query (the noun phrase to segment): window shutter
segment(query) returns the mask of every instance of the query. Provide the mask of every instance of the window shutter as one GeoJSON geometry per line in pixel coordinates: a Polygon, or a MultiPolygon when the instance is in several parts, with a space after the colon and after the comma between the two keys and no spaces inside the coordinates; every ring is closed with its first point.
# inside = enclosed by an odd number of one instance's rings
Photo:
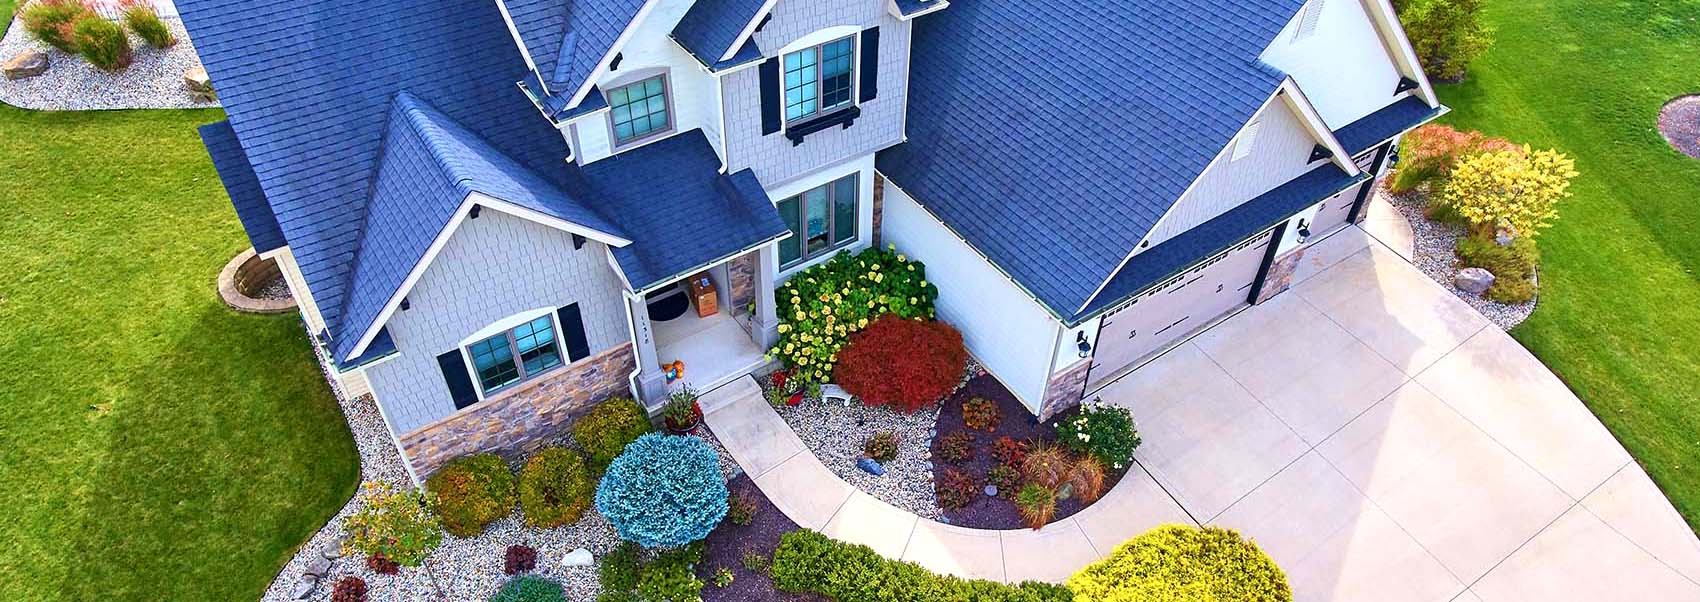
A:
{"type": "Polygon", "coordinates": [[[860,71],[859,75],[860,83],[859,102],[867,102],[875,99],[878,91],[879,41],[879,27],[874,27],[864,30],[861,35],[860,71]]]}
{"type": "Polygon", "coordinates": [[[569,362],[578,360],[589,356],[590,354],[580,309],[577,303],[559,308],[558,314],[559,321],[563,330],[562,340],[566,346],[569,362]]]}
{"type": "Polygon", "coordinates": [[[759,67],[762,122],[762,134],[767,135],[780,131],[782,126],[781,113],[781,108],[783,100],[780,85],[780,57],[774,57],[769,59],[759,67]]]}
{"type": "Polygon", "coordinates": [[[438,363],[454,403],[457,409],[464,408],[477,402],[477,396],[467,367],[460,350],[456,349],[437,356],[438,363]]]}

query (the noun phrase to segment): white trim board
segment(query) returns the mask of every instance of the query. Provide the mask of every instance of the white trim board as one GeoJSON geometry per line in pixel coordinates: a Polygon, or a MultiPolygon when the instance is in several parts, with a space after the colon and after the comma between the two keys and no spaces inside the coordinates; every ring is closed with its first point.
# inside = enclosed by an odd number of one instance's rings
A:
{"type": "Polygon", "coordinates": [[[1416,54],[1412,45],[1389,0],[1359,0],[1389,50],[1395,63],[1404,76],[1409,77],[1418,82],[1420,97],[1432,107],[1440,107],[1441,103],[1416,54]]]}
{"type": "Polygon", "coordinates": [[[613,59],[633,36],[641,24],[648,16],[659,2],[658,0],[647,0],[644,5],[626,26],[620,35],[605,53],[603,57],[569,100],[567,107],[575,107],[582,102],[590,90],[602,76],[606,74],[613,59]]]}

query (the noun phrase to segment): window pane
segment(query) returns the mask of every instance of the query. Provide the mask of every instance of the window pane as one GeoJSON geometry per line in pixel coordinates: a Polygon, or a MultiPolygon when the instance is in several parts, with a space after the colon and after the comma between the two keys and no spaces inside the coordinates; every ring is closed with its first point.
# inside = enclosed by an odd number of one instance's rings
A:
{"type": "Polygon", "coordinates": [[[835,217],[834,221],[835,235],[833,241],[834,245],[843,243],[855,238],[858,216],[857,176],[853,175],[837,181],[833,184],[834,192],[835,217]]]}
{"type": "Polygon", "coordinates": [[[817,57],[815,49],[811,48],[786,55],[784,59],[785,72],[784,76],[786,108],[786,119],[792,120],[813,115],[818,97],[817,80],[817,57]]]}
{"type": "Polygon", "coordinates": [[[807,252],[811,255],[830,246],[828,228],[828,213],[830,208],[827,202],[827,190],[824,186],[807,192],[802,195],[807,222],[807,252]]]}
{"type": "Polygon", "coordinates": [[[800,224],[800,203],[797,197],[781,201],[778,205],[779,211],[787,226],[793,235],[779,243],[779,253],[781,265],[787,265],[796,261],[801,258],[800,243],[802,238],[800,224]]]}
{"type": "Polygon", "coordinates": [[[472,357],[481,386],[488,393],[518,380],[519,374],[508,343],[507,334],[503,333],[473,344],[468,349],[472,357]]]}
{"type": "Polygon", "coordinates": [[[561,358],[555,340],[552,321],[547,315],[522,326],[514,330],[515,344],[519,351],[527,375],[534,375],[544,370],[561,364],[561,358]]]}
{"type": "Polygon", "coordinates": [[[666,128],[666,93],[663,78],[658,76],[615,89],[609,95],[612,110],[611,114],[616,141],[626,142],[666,128]]]}

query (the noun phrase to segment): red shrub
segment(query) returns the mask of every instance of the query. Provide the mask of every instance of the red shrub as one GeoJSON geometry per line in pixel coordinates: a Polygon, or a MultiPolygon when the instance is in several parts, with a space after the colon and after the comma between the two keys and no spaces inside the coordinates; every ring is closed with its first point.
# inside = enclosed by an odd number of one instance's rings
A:
{"type": "Polygon", "coordinates": [[[505,552],[504,565],[504,573],[508,575],[514,575],[535,569],[537,553],[535,549],[525,545],[510,545],[505,552]]]}
{"type": "Polygon", "coordinates": [[[390,575],[398,574],[400,567],[398,563],[387,558],[380,554],[373,554],[367,558],[367,567],[374,572],[379,574],[390,575]]]}
{"type": "Polygon", "coordinates": [[[948,467],[936,476],[935,490],[937,502],[940,507],[947,510],[956,510],[967,506],[974,501],[978,488],[973,478],[957,469],[948,467]]]}
{"type": "Polygon", "coordinates": [[[360,577],[347,576],[339,580],[334,586],[332,598],[332,602],[365,602],[367,598],[368,586],[360,577]]]}
{"type": "Polygon", "coordinates": [[[869,405],[892,405],[903,411],[911,412],[937,402],[955,390],[966,369],[967,354],[960,333],[946,323],[904,319],[889,314],[879,318],[851,337],[848,345],[839,353],[834,376],[843,388],[869,405]]]}

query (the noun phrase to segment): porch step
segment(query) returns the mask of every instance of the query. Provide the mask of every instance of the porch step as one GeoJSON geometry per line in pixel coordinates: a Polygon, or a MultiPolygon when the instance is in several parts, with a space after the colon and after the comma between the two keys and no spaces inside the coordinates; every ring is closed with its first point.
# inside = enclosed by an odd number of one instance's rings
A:
{"type": "Polygon", "coordinates": [[[744,375],[699,396],[698,403],[702,411],[706,415],[746,397],[762,399],[762,390],[752,375],[744,375]]]}

